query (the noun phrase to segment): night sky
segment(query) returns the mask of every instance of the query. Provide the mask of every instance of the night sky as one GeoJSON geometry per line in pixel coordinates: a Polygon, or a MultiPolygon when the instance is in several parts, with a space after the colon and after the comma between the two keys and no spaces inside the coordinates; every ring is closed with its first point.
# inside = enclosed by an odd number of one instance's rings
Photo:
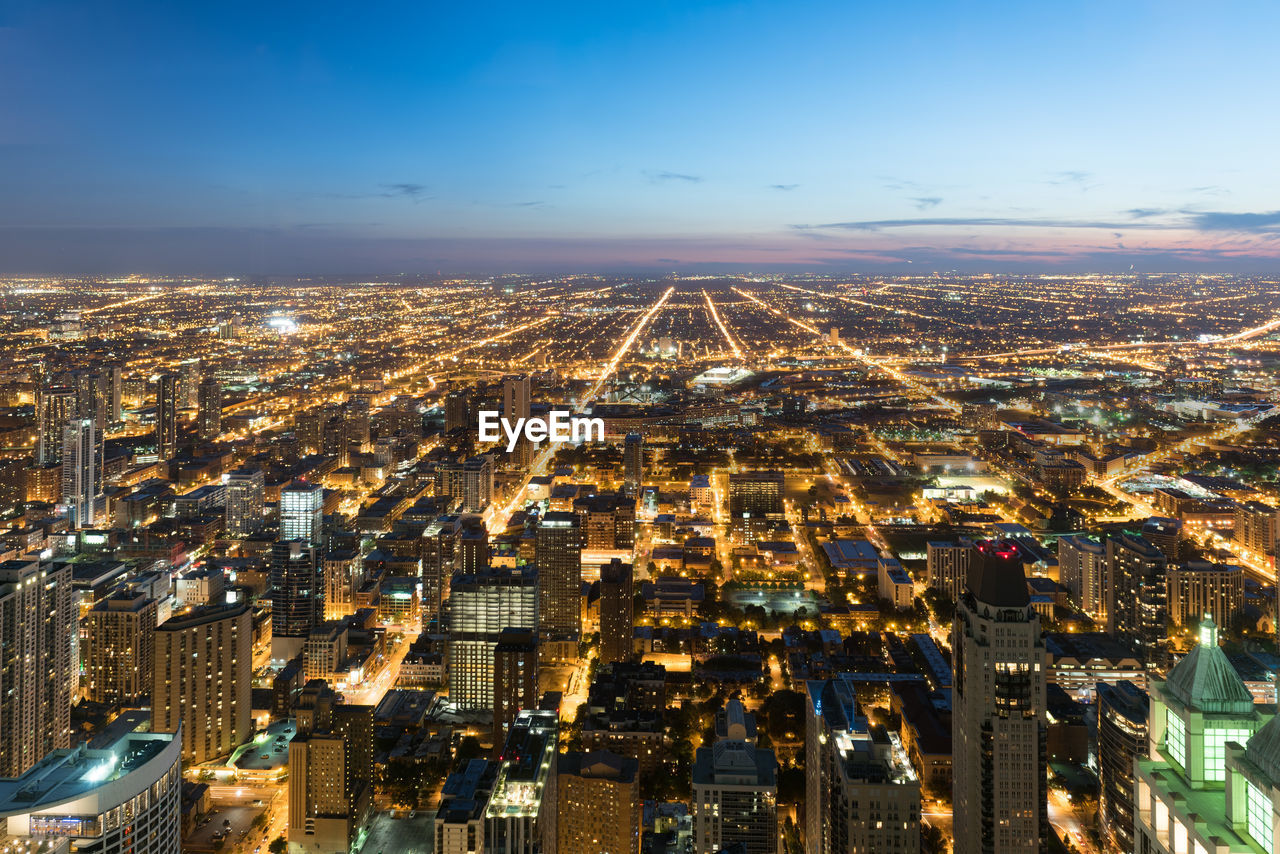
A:
{"type": "Polygon", "coordinates": [[[806,270],[927,273],[936,270],[1279,270],[1280,259],[1280,3],[1255,3],[663,3],[69,3],[0,1],[0,273],[323,274],[421,272],[806,270]]]}

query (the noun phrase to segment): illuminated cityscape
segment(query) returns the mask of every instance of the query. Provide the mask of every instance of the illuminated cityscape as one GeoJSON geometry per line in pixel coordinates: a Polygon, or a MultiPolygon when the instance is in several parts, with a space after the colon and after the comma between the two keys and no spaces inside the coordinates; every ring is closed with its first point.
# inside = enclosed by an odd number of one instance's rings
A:
{"type": "Polygon", "coordinates": [[[918,4],[695,0],[674,3],[152,4],[0,3],[0,854],[1280,854],[1280,232],[1275,4],[918,4]]]}
{"type": "MultiPolygon", "coordinates": [[[[1201,827],[1169,806],[1211,795],[1227,756],[1263,802],[1277,792],[1253,733],[1274,715],[1279,416],[1280,280],[1263,276],[1143,275],[809,276],[405,278],[379,282],[16,278],[4,283],[4,621],[27,640],[5,653],[49,661],[39,674],[21,658],[6,659],[5,766],[13,778],[96,735],[106,720],[178,734],[184,773],[183,848],[282,846],[316,854],[433,842],[448,851],[734,850],[785,851],[1026,849],[1036,843],[1105,852],[1201,827]],[[480,411],[535,419],[556,411],[604,421],[604,439],[480,441],[480,411]],[[1131,707],[1149,708],[1189,717],[1175,747],[1170,722],[1093,711],[1121,689],[1131,707]],[[555,815],[563,800],[610,803],[626,825],[555,815]],[[1222,739],[1201,733],[1228,714],[1222,739]]],[[[10,821],[10,836],[48,837],[10,821]]]]}

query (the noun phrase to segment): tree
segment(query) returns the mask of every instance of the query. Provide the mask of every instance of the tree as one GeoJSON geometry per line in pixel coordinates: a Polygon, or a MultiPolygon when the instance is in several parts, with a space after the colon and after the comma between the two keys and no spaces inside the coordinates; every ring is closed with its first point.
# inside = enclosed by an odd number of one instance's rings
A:
{"type": "Polygon", "coordinates": [[[287,854],[288,845],[284,836],[279,836],[270,843],[268,847],[270,854],[287,854]]]}
{"type": "Polygon", "coordinates": [[[484,752],[481,743],[477,737],[468,735],[462,739],[454,757],[459,764],[474,758],[480,758],[484,752]]]}

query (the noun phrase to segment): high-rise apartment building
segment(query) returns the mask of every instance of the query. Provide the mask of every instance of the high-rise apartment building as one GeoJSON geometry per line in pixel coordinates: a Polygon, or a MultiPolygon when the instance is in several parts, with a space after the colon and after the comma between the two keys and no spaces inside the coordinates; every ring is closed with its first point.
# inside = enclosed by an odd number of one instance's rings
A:
{"type": "Polygon", "coordinates": [[[1107,615],[1107,631],[1118,639],[1133,644],[1148,665],[1159,659],[1167,640],[1167,586],[1165,554],[1144,538],[1126,533],[1107,535],[1105,542],[1108,584],[1107,615]]]}
{"type": "Polygon", "coordinates": [[[572,512],[552,511],[543,515],[535,533],[535,560],[538,572],[538,601],[539,629],[544,637],[561,639],[578,637],[581,630],[582,573],[581,568],[581,534],[578,516],[572,512]]]}
{"type": "Polygon", "coordinates": [[[906,755],[892,743],[882,727],[869,728],[866,719],[860,715],[853,686],[845,680],[809,681],[806,686],[807,709],[805,742],[806,806],[806,854],[841,854],[852,851],[879,852],[903,852],[909,854],[920,851],[921,785],[906,755]]]}
{"type": "Polygon", "coordinates": [[[538,639],[535,631],[518,628],[505,628],[499,633],[494,652],[493,675],[493,736],[495,746],[503,743],[510,728],[520,711],[537,707],[538,673],[538,639]]]}
{"type": "Polygon", "coordinates": [[[158,732],[181,732],[183,762],[197,765],[226,755],[252,736],[252,615],[247,602],[228,605],[204,605],[167,621],[155,629],[154,682],[152,693],[152,728],[158,732]]]}
{"type": "Polygon", "coordinates": [[[61,506],[67,514],[69,525],[74,528],[93,528],[97,523],[96,506],[102,483],[102,444],[100,432],[92,418],[75,418],[67,422],[63,429],[61,506]]]}
{"type": "Polygon", "coordinates": [[[1201,560],[1169,565],[1166,569],[1168,618],[1175,626],[1196,626],[1207,614],[1217,625],[1230,625],[1244,607],[1244,567],[1232,564],[1218,564],[1201,560]]]}
{"type": "Polygon", "coordinates": [[[1280,510],[1268,504],[1257,501],[1246,501],[1237,505],[1235,511],[1234,540],[1245,548],[1259,555],[1268,555],[1275,554],[1277,537],[1280,536],[1280,510]]]}
{"type": "Polygon", "coordinates": [[[1098,540],[1084,535],[1060,537],[1058,541],[1058,557],[1061,582],[1084,611],[1096,620],[1105,619],[1108,588],[1106,550],[1098,540]]]}
{"type": "Polygon", "coordinates": [[[634,580],[633,565],[615,558],[600,569],[599,598],[600,630],[600,661],[602,665],[611,663],[628,661],[632,657],[634,633],[634,580]]]}
{"type": "Polygon", "coordinates": [[[536,630],[538,626],[538,576],[533,572],[503,569],[486,569],[471,575],[455,574],[452,579],[448,608],[448,671],[450,704],[459,709],[491,709],[494,697],[494,655],[503,630],[509,628],[536,630]]]}
{"type": "Polygon", "coordinates": [[[201,381],[198,390],[198,405],[197,428],[200,439],[207,441],[211,441],[217,438],[222,432],[222,384],[216,377],[210,376],[201,381]]]}
{"type": "Polygon", "coordinates": [[[642,434],[637,433],[630,433],[625,436],[623,457],[624,469],[624,485],[626,492],[634,498],[639,498],[643,491],[644,469],[644,446],[642,434]]]}
{"type": "Polygon", "coordinates": [[[84,630],[81,651],[84,672],[83,687],[87,699],[110,706],[125,705],[148,701],[153,687],[155,634],[157,626],[158,602],[144,591],[125,588],[93,605],[83,621],[84,630]]]}
{"type": "Polygon", "coordinates": [[[754,728],[740,702],[733,698],[726,707],[727,726],[725,733],[710,746],[697,748],[692,771],[692,800],[696,852],[710,854],[737,844],[747,854],[776,854],[777,846],[777,764],[773,750],[758,747],[747,735],[754,728]]]}
{"type": "Polygon", "coordinates": [[[37,446],[36,461],[38,465],[50,465],[61,462],[63,445],[63,429],[69,420],[75,417],[77,407],[76,390],[69,386],[57,386],[41,390],[37,397],[37,446]]]}
{"type": "Polygon", "coordinates": [[[157,452],[159,460],[168,460],[177,455],[177,431],[178,427],[177,412],[182,402],[179,396],[180,378],[178,374],[166,373],[158,377],[156,403],[156,436],[157,452]]]}
{"type": "Polygon", "coordinates": [[[275,662],[288,662],[302,652],[312,629],[322,620],[324,612],[323,588],[324,582],[321,576],[317,549],[304,540],[277,541],[272,547],[270,570],[272,613],[271,659],[275,662]]]}
{"type": "Polygon", "coordinates": [[[281,490],[279,505],[280,530],[280,539],[290,541],[300,540],[316,546],[321,542],[324,498],[322,485],[295,480],[281,490]]]}
{"type": "Polygon", "coordinates": [[[72,658],[73,638],[77,624],[70,565],[55,565],[32,554],[0,563],[0,776],[13,777],[23,774],[50,752],[70,746],[70,714],[75,662],[72,658]]]}
{"type": "Polygon", "coordinates": [[[979,543],[964,592],[957,603],[953,632],[953,796],[956,851],[1009,854],[1040,849],[1050,830],[1047,817],[1046,656],[1039,617],[1031,604],[1021,559],[1015,551],[1002,549],[996,542],[979,543]]]}
{"type": "Polygon", "coordinates": [[[439,495],[447,495],[458,500],[463,513],[480,513],[492,501],[494,493],[494,479],[493,456],[485,454],[473,457],[461,462],[446,462],[438,464],[435,471],[435,492],[439,495]]]}
{"type": "Polygon", "coordinates": [[[260,531],[264,525],[265,476],[262,470],[257,468],[239,468],[229,473],[226,478],[225,511],[225,527],[227,535],[234,538],[248,537],[260,531]]]}
{"type": "Polygon", "coordinates": [[[1099,783],[1099,819],[1102,827],[1118,851],[1129,852],[1134,851],[1134,760],[1146,755],[1149,699],[1146,692],[1126,679],[1113,684],[1099,682],[1096,687],[1098,740],[1097,758],[1099,783]]]}
{"type": "Polygon", "coordinates": [[[956,541],[931,541],[927,543],[927,582],[929,587],[939,591],[949,600],[957,600],[964,589],[973,552],[973,540],[963,538],[956,541]]]}
{"type": "Polygon", "coordinates": [[[516,375],[503,378],[503,416],[514,424],[517,419],[526,419],[530,417],[531,411],[531,378],[527,375],[516,375]]]}
{"type": "Polygon", "coordinates": [[[289,769],[287,840],[291,854],[348,854],[371,815],[372,805],[373,710],[371,706],[338,704],[328,687],[316,690],[309,685],[299,703],[298,732],[289,743],[288,765],[289,769]]]}
{"type": "Polygon", "coordinates": [[[559,755],[556,774],[557,838],[556,851],[560,854],[640,854],[641,803],[638,786],[638,764],[636,759],[601,750],[588,752],[567,752],[559,755]]]}

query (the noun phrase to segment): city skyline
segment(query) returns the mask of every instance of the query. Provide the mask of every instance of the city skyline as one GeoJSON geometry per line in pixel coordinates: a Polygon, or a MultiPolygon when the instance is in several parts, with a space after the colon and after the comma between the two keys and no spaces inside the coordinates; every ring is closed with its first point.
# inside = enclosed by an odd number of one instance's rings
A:
{"type": "Polygon", "coordinates": [[[1065,14],[1051,8],[918,6],[893,10],[853,4],[702,3],[610,7],[401,7],[363,18],[307,8],[202,11],[56,4],[19,4],[0,16],[0,274],[258,275],[468,272],[810,270],[869,272],[1093,270],[1267,272],[1280,264],[1279,178],[1264,169],[1278,123],[1259,96],[1277,82],[1267,37],[1279,23],[1275,6],[1240,3],[1211,16],[1188,4],[1084,5],[1065,14]]]}

